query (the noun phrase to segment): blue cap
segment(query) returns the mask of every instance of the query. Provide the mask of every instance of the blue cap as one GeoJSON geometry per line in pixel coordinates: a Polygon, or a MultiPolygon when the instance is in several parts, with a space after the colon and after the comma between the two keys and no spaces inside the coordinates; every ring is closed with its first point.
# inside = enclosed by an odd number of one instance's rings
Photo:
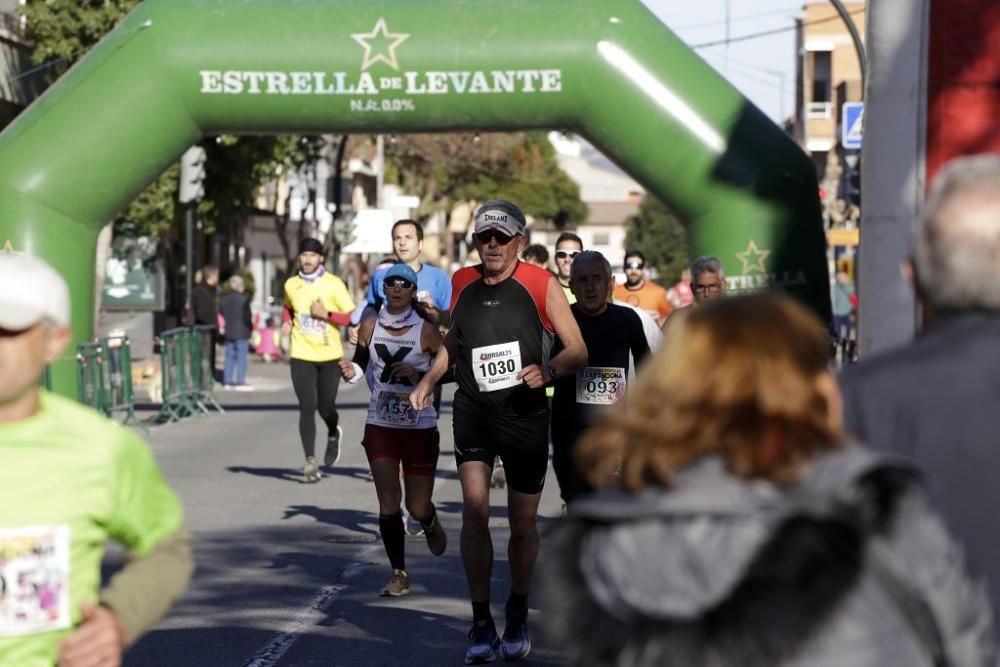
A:
{"type": "Polygon", "coordinates": [[[383,281],[396,277],[402,278],[416,285],[418,281],[416,272],[408,265],[404,263],[397,263],[387,270],[383,277],[383,281]]]}

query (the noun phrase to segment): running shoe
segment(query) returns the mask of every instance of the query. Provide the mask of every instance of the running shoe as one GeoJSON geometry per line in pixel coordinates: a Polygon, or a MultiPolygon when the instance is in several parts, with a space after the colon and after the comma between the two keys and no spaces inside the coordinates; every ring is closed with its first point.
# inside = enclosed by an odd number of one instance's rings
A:
{"type": "Polygon", "coordinates": [[[340,446],[340,441],[342,437],[342,431],[341,427],[337,426],[335,435],[328,437],[326,449],[324,457],[324,464],[328,467],[332,466],[340,460],[341,453],[340,446]]]}
{"type": "Polygon", "coordinates": [[[318,464],[314,458],[307,459],[303,469],[303,473],[306,483],[313,483],[317,482],[321,479],[321,475],[318,464]]]}
{"type": "Polygon", "coordinates": [[[491,478],[491,482],[490,484],[491,488],[496,488],[503,489],[506,485],[506,479],[504,467],[501,465],[497,465],[494,469],[491,478]]]}
{"type": "Polygon", "coordinates": [[[445,551],[447,547],[447,536],[436,514],[435,514],[432,525],[428,528],[424,528],[424,534],[429,548],[432,554],[436,556],[442,555],[445,551]]]}
{"type": "Polygon", "coordinates": [[[482,625],[474,624],[468,634],[469,643],[465,658],[465,664],[469,665],[493,663],[497,660],[497,651],[500,646],[500,640],[497,635],[495,626],[492,622],[482,625]]]}
{"type": "Polygon", "coordinates": [[[526,616],[507,614],[506,624],[501,643],[501,652],[505,661],[520,661],[527,657],[531,650],[531,643],[526,620],[526,616]]]}
{"type": "Polygon", "coordinates": [[[381,596],[386,597],[401,597],[410,594],[410,584],[408,574],[402,570],[394,569],[391,577],[389,581],[381,590],[381,596]]]}
{"type": "Polygon", "coordinates": [[[255,390],[253,386],[244,382],[243,384],[238,384],[233,386],[233,390],[241,392],[252,392],[255,390]]]}
{"type": "Polygon", "coordinates": [[[420,522],[413,518],[405,506],[401,507],[401,512],[403,516],[404,526],[404,532],[410,536],[418,536],[424,534],[424,530],[420,522]]]}

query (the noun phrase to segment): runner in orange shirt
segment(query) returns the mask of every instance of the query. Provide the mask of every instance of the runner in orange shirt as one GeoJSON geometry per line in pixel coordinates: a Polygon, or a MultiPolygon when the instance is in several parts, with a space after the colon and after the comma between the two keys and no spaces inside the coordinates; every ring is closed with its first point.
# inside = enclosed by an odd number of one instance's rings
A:
{"type": "Polygon", "coordinates": [[[613,298],[643,310],[650,314],[660,326],[669,315],[672,309],[668,296],[667,290],[645,278],[645,270],[646,264],[644,255],[640,251],[634,250],[626,252],[624,260],[624,268],[627,282],[623,285],[616,285],[613,294],[613,298]]]}

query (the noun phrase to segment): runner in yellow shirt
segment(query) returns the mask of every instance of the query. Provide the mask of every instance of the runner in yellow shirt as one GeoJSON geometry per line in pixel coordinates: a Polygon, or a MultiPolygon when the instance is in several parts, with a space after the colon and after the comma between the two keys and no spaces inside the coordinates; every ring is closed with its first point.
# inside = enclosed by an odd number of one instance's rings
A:
{"type": "Polygon", "coordinates": [[[355,306],[343,281],[324,270],[325,253],[321,242],[313,238],[305,238],[299,245],[300,272],[286,281],[284,287],[285,313],[282,334],[291,338],[290,359],[292,383],[299,403],[299,431],[305,456],[304,476],[306,482],[318,482],[321,476],[315,454],[316,425],[315,416],[317,410],[328,428],[324,465],[331,466],[339,459],[341,430],[338,425],[339,417],[335,406],[340,377],[339,362],[343,355],[340,327],[349,324],[349,317],[355,306]]]}

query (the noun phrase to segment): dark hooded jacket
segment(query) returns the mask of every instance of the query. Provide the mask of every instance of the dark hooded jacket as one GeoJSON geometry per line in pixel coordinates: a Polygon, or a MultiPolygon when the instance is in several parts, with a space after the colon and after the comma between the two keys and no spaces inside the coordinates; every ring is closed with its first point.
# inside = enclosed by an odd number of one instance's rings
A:
{"type": "Polygon", "coordinates": [[[678,473],[671,489],[651,489],[637,495],[606,491],[577,502],[547,538],[538,576],[545,631],[575,665],[602,667],[868,667],[978,667],[997,664],[990,607],[983,587],[969,580],[961,553],[935,514],[925,504],[918,473],[910,465],[849,446],[818,458],[794,487],[781,489],[766,481],[747,481],[728,473],[718,458],[707,458],[678,473]]]}

